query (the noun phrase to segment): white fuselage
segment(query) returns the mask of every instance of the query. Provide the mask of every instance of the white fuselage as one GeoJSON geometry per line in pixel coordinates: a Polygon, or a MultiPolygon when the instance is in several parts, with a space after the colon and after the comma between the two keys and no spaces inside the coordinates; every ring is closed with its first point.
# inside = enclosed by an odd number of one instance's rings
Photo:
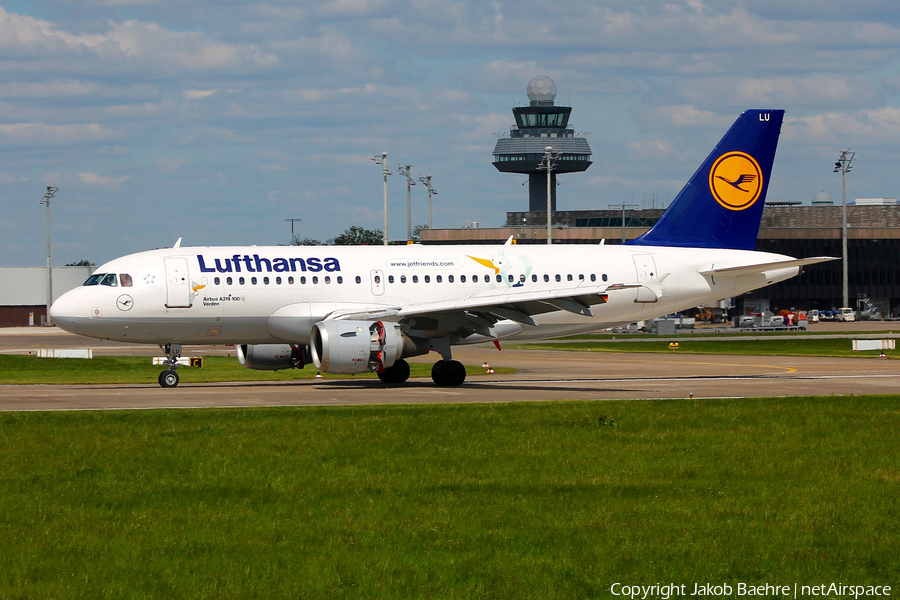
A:
{"type": "MultiPolygon", "coordinates": [[[[743,293],[796,275],[800,269],[795,266],[735,277],[703,276],[702,271],[785,260],[791,257],[748,251],[661,247],[586,245],[407,246],[395,247],[189,247],[154,250],[125,256],[102,265],[95,273],[117,275],[103,283],[76,288],[60,298],[52,307],[52,320],[67,331],[101,339],[158,344],[306,344],[312,325],[338,311],[394,309],[430,303],[451,308],[454,302],[478,297],[514,304],[518,295],[534,292],[606,288],[607,302],[591,305],[592,317],[559,309],[534,315],[535,326],[505,321],[495,324],[491,337],[541,338],[588,331],[652,318],[743,293]]],[[[473,343],[490,338],[476,334],[454,343],[473,343]]],[[[418,328],[413,317],[405,325],[418,328]]]]}

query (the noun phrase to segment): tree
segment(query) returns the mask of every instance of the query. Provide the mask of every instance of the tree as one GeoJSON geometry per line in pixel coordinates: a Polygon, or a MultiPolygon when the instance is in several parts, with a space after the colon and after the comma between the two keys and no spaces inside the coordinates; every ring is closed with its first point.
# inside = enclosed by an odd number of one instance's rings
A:
{"type": "Polygon", "coordinates": [[[325,244],[317,240],[310,238],[301,238],[294,236],[291,243],[292,246],[320,246],[325,244]]]}
{"type": "Polygon", "coordinates": [[[64,266],[83,267],[94,267],[98,265],[86,259],[81,259],[81,260],[74,262],[69,263],[64,266]]]}
{"type": "Polygon", "coordinates": [[[421,236],[421,232],[428,229],[428,226],[425,224],[422,224],[413,226],[412,235],[412,239],[415,241],[419,241],[421,236]]]}
{"type": "Polygon", "coordinates": [[[368,230],[359,226],[352,226],[336,237],[330,242],[335,245],[381,245],[383,242],[383,232],[380,230],[368,230]]]}

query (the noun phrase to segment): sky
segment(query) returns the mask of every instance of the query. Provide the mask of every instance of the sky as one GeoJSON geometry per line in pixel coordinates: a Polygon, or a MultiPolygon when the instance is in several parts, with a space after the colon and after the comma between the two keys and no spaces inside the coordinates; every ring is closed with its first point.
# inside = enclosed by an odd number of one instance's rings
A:
{"type": "MultiPolygon", "coordinates": [[[[528,80],[546,74],[558,83],[557,103],[574,107],[570,125],[590,141],[594,163],[587,172],[560,176],[560,210],[603,209],[615,204],[667,205],[744,108],[782,108],[787,110],[767,200],[808,202],[821,189],[841,201],[841,179],[832,169],[843,148],[858,153],[847,181],[848,197],[900,196],[900,14],[894,0],[848,3],[842,0],[742,1],[440,0],[195,1],[183,0],[0,0],[0,266],[46,265],[46,208],[39,204],[48,184],[60,188],[50,207],[53,265],[87,259],[98,264],[128,253],[174,245],[260,245],[289,243],[293,217],[297,236],[326,240],[352,226],[382,228],[382,173],[372,153],[388,152],[389,237],[406,238],[406,184],[396,167],[410,163],[412,176],[433,175],[434,227],[501,226],[507,211],[527,210],[527,176],[498,173],[490,162],[497,135],[509,135],[513,106],[525,104],[528,80]]],[[[427,222],[427,192],[421,184],[412,188],[414,225],[427,222]]]]}

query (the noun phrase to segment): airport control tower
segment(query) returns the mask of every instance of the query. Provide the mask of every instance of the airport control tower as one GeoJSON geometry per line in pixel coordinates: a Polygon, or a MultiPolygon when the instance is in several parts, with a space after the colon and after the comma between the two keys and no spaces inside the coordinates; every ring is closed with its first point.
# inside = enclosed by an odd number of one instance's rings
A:
{"type": "Polygon", "coordinates": [[[556,173],[568,173],[585,171],[591,164],[591,150],[585,138],[575,137],[574,130],[567,127],[572,107],[554,106],[557,88],[553,80],[545,76],[537,76],[528,83],[527,92],[530,102],[530,106],[513,108],[516,124],[510,128],[510,137],[499,139],[493,152],[494,165],[500,172],[529,174],[529,212],[547,212],[547,170],[539,169],[547,146],[552,146],[554,152],[560,153],[551,171],[551,209],[556,212],[556,173]]]}

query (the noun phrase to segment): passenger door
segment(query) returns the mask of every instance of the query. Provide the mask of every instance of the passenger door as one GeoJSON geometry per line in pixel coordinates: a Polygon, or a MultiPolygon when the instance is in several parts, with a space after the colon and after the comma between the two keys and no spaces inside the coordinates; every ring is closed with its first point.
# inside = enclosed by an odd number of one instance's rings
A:
{"type": "Polygon", "coordinates": [[[164,258],[167,284],[167,293],[166,308],[187,308],[191,307],[191,294],[190,279],[188,269],[188,262],[186,258],[164,258]]]}

